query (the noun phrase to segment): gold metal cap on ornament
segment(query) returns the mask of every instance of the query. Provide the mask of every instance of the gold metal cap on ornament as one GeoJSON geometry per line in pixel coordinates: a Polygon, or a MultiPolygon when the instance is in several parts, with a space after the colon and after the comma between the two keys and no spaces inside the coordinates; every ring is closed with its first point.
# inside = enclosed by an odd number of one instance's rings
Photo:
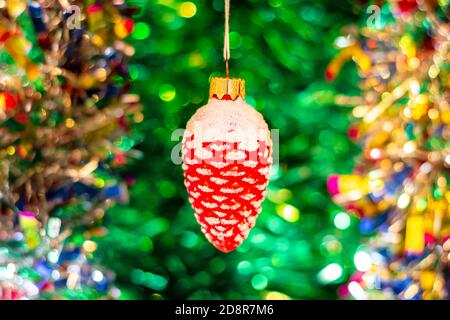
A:
{"type": "Polygon", "coordinates": [[[217,77],[212,77],[210,83],[210,89],[209,98],[217,98],[221,100],[228,95],[232,100],[236,100],[239,96],[245,101],[245,80],[239,78],[217,77]]]}

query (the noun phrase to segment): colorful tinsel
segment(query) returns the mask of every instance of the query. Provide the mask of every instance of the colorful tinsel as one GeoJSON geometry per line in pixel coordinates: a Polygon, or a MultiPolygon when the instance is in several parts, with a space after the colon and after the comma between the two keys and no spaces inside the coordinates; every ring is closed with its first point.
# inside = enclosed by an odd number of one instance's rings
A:
{"type": "Polygon", "coordinates": [[[135,50],[122,40],[133,31],[132,9],[112,1],[22,1],[7,1],[0,13],[0,299],[59,298],[115,298],[118,294],[112,283],[113,275],[89,262],[96,247],[95,238],[105,233],[103,223],[105,211],[114,201],[127,201],[127,184],[113,169],[124,165],[129,155],[136,155],[131,149],[135,141],[128,135],[135,119],[141,119],[139,97],[127,93],[129,88],[128,60],[135,50]]]}
{"type": "Polygon", "coordinates": [[[397,299],[441,299],[449,297],[450,289],[450,188],[450,92],[449,69],[450,25],[448,19],[448,1],[384,1],[376,24],[362,28],[360,33],[341,38],[337,42],[344,46],[343,52],[327,68],[327,77],[332,80],[338,72],[344,56],[359,62],[361,97],[338,96],[336,102],[341,105],[356,105],[353,109],[353,116],[359,120],[349,130],[350,137],[357,140],[363,147],[363,154],[352,175],[334,175],[328,179],[328,188],[336,202],[360,217],[360,231],[370,238],[355,256],[355,263],[358,270],[340,290],[341,297],[351,296],[356,299],[392,298],[397,299]]]}

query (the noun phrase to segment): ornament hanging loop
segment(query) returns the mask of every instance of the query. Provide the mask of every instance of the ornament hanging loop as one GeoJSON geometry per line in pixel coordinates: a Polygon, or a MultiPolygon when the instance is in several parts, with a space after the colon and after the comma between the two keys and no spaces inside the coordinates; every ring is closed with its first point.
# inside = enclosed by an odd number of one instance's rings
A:
{"type": "Polygon", "coordinates": [[[229,78],[229,61],[227,60],[225,60],[226,68],[226,78],[229,78]]]}
{"type": "Polygon", "coordinates": [[[226,70],[226,77],[229,78],[229,65],[230,53],[229,32],[229,20],[230,4],[230,0],[225,0],[224,6],[225,16],[225,23],[224,42],[224,46],[223,53],[225,62],[226,70]]]}

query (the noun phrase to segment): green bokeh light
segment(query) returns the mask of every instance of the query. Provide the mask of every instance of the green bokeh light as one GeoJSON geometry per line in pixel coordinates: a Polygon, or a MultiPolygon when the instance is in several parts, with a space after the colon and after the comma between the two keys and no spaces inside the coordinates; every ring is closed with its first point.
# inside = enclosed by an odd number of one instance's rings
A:
{"type": "Polygon", "coordinates": [[[151,28],[150,25],[144,22],[137,22],[135,25],[135,27],[132,34],[132,37],[137,40],[142,40],[146,39],[150,36],[151,32],[151,28]]]}
{"type": "Polygon", "coordinates": [[[264,290],[267,286],[268,284],[268,280],[266,276],[261,274],[256,274],[258,275],[253,276],[251,282],[252,286],[257,290],[264,290]]]}
{"type": "Polygon", "coordinates": [[[159,91],[159,95],[160,99],[166,102],[170,102],[171,101],[175,98],[176,94],[176,90],[175,89],[172,85],[168,84],[164,84],[160,87],[159,91]]]}

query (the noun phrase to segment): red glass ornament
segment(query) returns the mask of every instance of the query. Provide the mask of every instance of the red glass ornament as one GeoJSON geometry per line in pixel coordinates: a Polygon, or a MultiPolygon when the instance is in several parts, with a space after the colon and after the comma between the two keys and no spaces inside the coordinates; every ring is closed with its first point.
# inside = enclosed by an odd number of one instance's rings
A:
{"type": "Polygon", "coordinates": [[[244,240],[254,226],[266,193],[270,168],[272,162],[271,153],[272,147],[268,127],[261,115],[244,101],[242,96],[231,94],[217,94],[213,92],[207,105],[199,109],[195,115],[189,120],[183,142],[183,167],[185,179],[185,185],[189,194],[189,200],[194,210],[197,221],[201,226],[201,230],[209,241],[218,249],[223,252],[230,252],[237,248],[244,240]],[[204,131],[218,129],[213,135],[204,131]],[[197,125],[201,130],[192,129],[197,125]]]}

